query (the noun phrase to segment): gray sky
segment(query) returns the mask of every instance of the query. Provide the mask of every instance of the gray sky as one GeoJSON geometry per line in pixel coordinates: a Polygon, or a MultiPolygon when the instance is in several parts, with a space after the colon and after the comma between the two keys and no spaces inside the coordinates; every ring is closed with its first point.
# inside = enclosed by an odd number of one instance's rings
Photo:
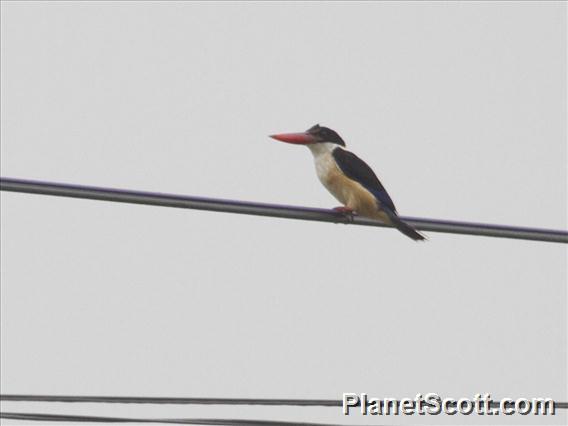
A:
{"type": "MultiPolygon", "coordinates": [[[[373,166],[403,215],[566,229],[567,206],[566,93],[566,3],[209,3],[1,2],[1,176],[319,207],[338,205],[317,180],[309,151],[266,138],[271,133],[303,130],[318,122],[337,130],[351,149],[373,166]]],[[[496,398],[543,396],[567,401],[567,253],[564,245],[430,233],[428,243],[416,244],[395,231],[152,207],[2,193],[1,300],[1,392],[22,393],[233,397],[340,398],[343,392],[364,392],[377,397],[414,397],[418,392],[458,398],[488,392],[496,398]]],[[[322,409],[79,406],[3,403],[2,410],[138,416],[213,416],[363,423],[522,424],[565,424],[567,417],[450,417],[344,418],[337,409],[322,409]]]]}

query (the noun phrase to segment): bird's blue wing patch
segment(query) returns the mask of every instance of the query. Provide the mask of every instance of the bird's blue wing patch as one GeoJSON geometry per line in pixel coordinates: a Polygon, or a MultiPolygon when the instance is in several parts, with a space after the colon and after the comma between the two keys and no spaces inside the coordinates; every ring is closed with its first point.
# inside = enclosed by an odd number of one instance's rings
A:
{"type": "Polygon", "coordinates": [[[392,200],[386,190],[379,190],[371,188],[365,187],[368,191],[369,190],[382,205],[387,207],[393,211],[394,212],[396,212],[393,201],[392,200]]]}

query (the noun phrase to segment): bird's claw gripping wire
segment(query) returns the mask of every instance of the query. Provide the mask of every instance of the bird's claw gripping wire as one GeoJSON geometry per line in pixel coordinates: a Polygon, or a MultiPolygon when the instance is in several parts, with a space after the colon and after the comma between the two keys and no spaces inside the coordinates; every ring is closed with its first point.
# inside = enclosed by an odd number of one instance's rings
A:
{"type": "Polygon", "coordinates": [[[356,214],[356,212],[348,207],[344,206],[339,206],[332,209],[347,220],[343,223],[350,224],[354,223],[354,217],[356,214]]]}

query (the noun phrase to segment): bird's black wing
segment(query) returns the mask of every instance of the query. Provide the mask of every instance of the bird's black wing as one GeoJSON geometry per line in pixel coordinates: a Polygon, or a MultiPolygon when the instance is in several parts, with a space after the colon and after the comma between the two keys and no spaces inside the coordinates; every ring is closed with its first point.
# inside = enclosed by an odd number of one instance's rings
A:
{"type": "Polygon", "coordinates": [[[392,212],[396,213],[396,209],[392,200],[372,169],[362,160],[354,154],[340,148],[335,148],[332,153],[335,160],[339,167],[346,176],[358,182],[375,196],[380,203],[392,210],[392,212]]]}

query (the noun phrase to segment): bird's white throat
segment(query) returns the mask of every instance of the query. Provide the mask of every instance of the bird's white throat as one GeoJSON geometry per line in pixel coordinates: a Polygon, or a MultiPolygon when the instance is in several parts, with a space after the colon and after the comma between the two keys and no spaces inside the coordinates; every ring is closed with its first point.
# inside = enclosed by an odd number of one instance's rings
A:
{"type": "Polygon", "coordinates": [[[331,154],[331,152],[336,148],[340,146],[338,145],[333,143],[327,142],[323,142],[321,143],[320,143],[305,145],[309,148],[313,155],[316,160],[319,156],[327,154],[331,154]]]}
{"type": "Polygon", "coordinates": [[[334,159],[332,153],[334,149],[338,148],[338,145],[331,143],[325,142],[323,143],[318,143],[307,146],[313,154],[317,176],[324,186],[334,193],[328,186],[328,183],[331,176],[338,170],[334,159]]]}

